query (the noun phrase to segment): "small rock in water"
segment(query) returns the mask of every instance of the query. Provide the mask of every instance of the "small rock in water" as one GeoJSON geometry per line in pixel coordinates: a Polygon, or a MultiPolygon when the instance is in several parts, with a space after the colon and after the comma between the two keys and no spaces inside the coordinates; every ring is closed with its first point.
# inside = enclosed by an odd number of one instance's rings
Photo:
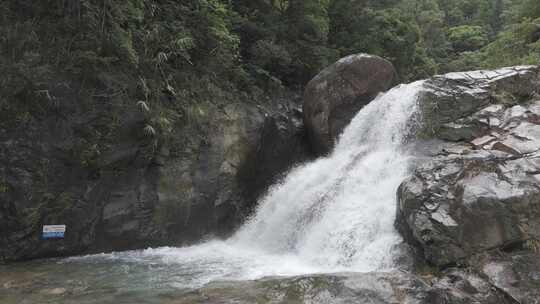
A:
{"type": "Polygon", "coordinates": [[[41,291],[41,293],[52,295],[61,295],[65,294],[67,290],[64,288],[54,288],[52,289],[46,289],[41,291]]]}

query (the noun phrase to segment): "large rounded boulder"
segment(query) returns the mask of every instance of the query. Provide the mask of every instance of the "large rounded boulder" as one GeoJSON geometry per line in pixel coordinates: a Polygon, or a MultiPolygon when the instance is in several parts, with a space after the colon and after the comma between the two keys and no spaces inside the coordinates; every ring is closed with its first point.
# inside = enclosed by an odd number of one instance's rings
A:
{"type": "Polygon", "coordinates": [[[380,57],[364,54],[356,54],[343,58],[326,68],[310,81],[305,89],[303,109],[305,126],[306,126],[310,142],[315,152],[322,154],[328,153],[332,148],[335,141],[343,130],[350,122],[357,112],[371,101],[380,93],[389,89],[396,79],[396,71],[390,62],[380,57]]]}

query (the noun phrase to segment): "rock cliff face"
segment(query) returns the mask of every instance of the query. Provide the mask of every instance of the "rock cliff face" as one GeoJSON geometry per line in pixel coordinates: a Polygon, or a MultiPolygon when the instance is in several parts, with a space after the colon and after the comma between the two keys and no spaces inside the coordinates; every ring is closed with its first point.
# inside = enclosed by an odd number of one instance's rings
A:
{"type": "MultiPolygon", "coordinates": [[[[166,144],[153,138],[150,130],[146,129],[144,111],[133,104],[124,111],[108,149],[88,148],[85,144],[89,133],[102,131],[106,126],[101,120],[106,114],[106,103],[98,101],[91,103],[95,110],[89,111],[74,104],[58,107],[68,112],[46,113],[12,125],[4,122],[0,137],[1,180],[0,191],[0,261],[6,261],[104,251],[131,249],[151,246],[188,244],[210,236],[224,236],[231,232],[252,209],[258,196],[290,166],[306,156],[301,113],[294,101],[294,95],[270,103],[244,102],[202,105],[186,111],[195,111],[198,121],[190,122],[176,133],[172,133],[166,144]],[[41,240],[42,226],[50,224],[67,224],[65,240],[41,240]],[[86,148],[88,153],[75,153],[81,146],[86,148]],[[89,155],[85,160],[73,155],[89,155]]],[[[61,92],[53,92],[57,96],[62,96],[61,92]]]]}
{"type": "Polygon", "coordinates": [[[422,127],[420,133],[424,140],[416,147],[425,152],[412,176],[402,183],[398,191],[398,201],[396,225],[408,243],[416,247],[427,263],[441,269],[453,266],[467,267],[489,281],[493,286],[503,291],[516,303],[538,303],[540,255],[540,77],[539,67],[515,67],[497,70],[447,74],[427,80],[419,97],[422,127]]]}

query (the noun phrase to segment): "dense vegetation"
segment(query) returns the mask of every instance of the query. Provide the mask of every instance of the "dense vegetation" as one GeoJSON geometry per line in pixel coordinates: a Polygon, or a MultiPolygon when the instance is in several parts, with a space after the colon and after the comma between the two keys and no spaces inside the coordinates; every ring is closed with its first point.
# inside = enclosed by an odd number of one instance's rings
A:
{"type": "Polygon", "coordinates": [[[540,1],[533,0],[205,0],[5,0],[0,3],[0,108],[3,129],[22,129],[33,120],[49,115],[91,117],[88,113],[99,113],[94,120],[88,122],[74,153],[82,163],[89,166],[111,138],[126,108],[137,107],[146,114],[146,123],[141,129],[142,136],[155,146],[156,137],[165,138],[174,130],[204,119],[204,105],[228,102],[259,102],[271,95],[265,92],[296,91],[325,66],[338,58],[352,53],[367,52],[386,57],[394,63],[402,81],[408,81],[447,71],[536,63],[540,60],[540,1]]]}
{"type": "MultiPolygon", "coordinates": [[[[188,1],[156,0],[48,0],[44,1],[10,0],[0,3],[1,59],[3,70],[32,71],[33,77],[44,77],[49,70],[59,68],[71,76],[88,77],[114,66],[146,73],[151,71],[169,85],[171,90],[183,90],[170,83],[197,74],[226,79],[241,87],[258,80],[266,84],[271,81],[289,85],[302,85],[324,66],[339,57],[358,52],[374,53],[390,59],[397,67],[404,81],[453,70],[537,62],[539,57],[540,2],[533,0],[264,0],[192,0],[188,1]]],[[[146,83],[151,91],[152,84],[146,83]]]]}

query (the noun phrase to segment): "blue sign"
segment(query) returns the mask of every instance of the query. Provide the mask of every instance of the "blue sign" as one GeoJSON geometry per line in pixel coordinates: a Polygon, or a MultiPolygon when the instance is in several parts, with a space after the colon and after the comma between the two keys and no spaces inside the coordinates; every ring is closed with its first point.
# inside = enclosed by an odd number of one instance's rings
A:
{"type": "Polygon", "coordinates": [[[65,234],[66,229],[66,225],[44,225],[43,228],[42,238],[45,239],[63,239],[65,234]]]}

